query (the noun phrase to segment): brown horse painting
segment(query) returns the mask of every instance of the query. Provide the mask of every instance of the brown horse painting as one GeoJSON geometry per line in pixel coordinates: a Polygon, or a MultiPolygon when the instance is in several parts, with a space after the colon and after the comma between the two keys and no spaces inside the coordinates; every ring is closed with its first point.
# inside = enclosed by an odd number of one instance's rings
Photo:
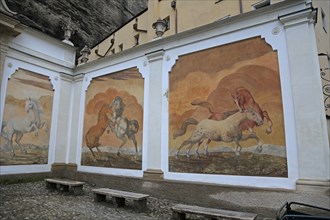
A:
{"type": "MultiPolygon", "coordinates": [[[[273,124],[269,116],[267,111],[263,111],[258,104],[254,99],[249,90],[244,87],[237,87],[234,92],[231,94],[240,112],[242,112],[247,109],[253,109],[260,115],[261,115],[262,119],[266,118],[268,123],[268,126],[265,133],[270,134],[272,131],[272,126],[273,124]]],[[[251,120],[245,120],[241,125],[241,129],[244,130],[248,130],[252,132],[253,127],[258,126],[256,122],[251,120]]]]}
{"type": "Polygon", "coordinates": [[[112,119],[117,117],[118,111],[117,109],[119,108],[118,99],[114,99],[111,104],[104,104],[101,108],[98,114],[97,124],[89,128],[89,129],[86,134],[86,144],[95,159],[95,155],[92,149],[96,148],[99,154],[100,153],[101,155],[101,152],[98,147],[100,146],[99,139],[103,134],[107,128],[108,126],[109,128],[113,129],[115,123],[112,119]]]}

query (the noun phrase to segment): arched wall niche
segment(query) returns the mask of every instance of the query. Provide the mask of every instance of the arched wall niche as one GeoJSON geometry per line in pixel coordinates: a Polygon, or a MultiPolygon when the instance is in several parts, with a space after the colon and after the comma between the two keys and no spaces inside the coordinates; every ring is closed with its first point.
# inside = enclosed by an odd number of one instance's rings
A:
{"type": "Polygon", "coordinates": [[[1,110],[2,137],[1,138],[1,168],[3,172],[8,174],[19,172],[23,173],[28,172],[37,172],[50,170],[51,163],[54,161],[54,153],[56,126],[58,94],[59,90],[59,74],[52,71],[23,62],[9,58],[7,58],[4,73],[4,79],[2,83],[1,110]]]}
{"type": "MultiPolygon", "coordinates": [[[[223,34],[174,47],[165,51],[164,68],[164,83],[163,90],[168,94],[168,98],[164,98],[163,131],[165,135],[163,142],[163,161],[164,177],[168,179],[237,185],[244,179],[245,184],[252,186],[260,186],[258,179],[263,179],[262,185],[266,187],[270,184],[292,189],[298,176],[295,172],[297,165],[297,160],[293,113],[290,76],[287,60],[287,52],[284,28],[276,21],[270,23],[223,34]],[[202,159],[210,159],[210,144],[213,144],[213,150],[222,148],[226,155],[220,157],[228,159],[231,153],[233,157],[231,162],[237,161],[236,144],[212,141],[208,144],[206,139],[200,144],[198,154],[196,152],[199,142],[192,146],[188,158],[186,152],[190,146],[189,139],[197,125],[189,125],[184,133],[181,129],[185,120],[192,118],[196,119],[196,123],[215,115],[227,114],[239,108],[234,102],[233,95],[242,87],[249,93],[262,110],[267,112],[270,120],[263,114],[264,125],[252,128],[261,141],[254,138],[247,138],[250,140],[241,140],[242,152],[249,152],[253,157],[263,155],[267,157],[272,154],[278,159],[275,163],[264,170],[254,171],[259,165],[255,164],[246,164],[242,166],[242,154],[240,154],[241,161],[230,165],[225,163],[222,168],[218,163],[208,162],[204,164],[202,159]],[[193,166],[189,161],[200,161],[202,166],[193,166]],[[239,171],[230,170],[234,167],[239,168],[246,167],[239,171]],[[260,154],[256,154],[260,149],[259,144],[262,143],[262,150],[260,154]],[[280,166],[281,172],[274,171],[280,166]],[[208,154],[204,149],[208,145],[208,154]],[[183,145],[179,153],[177,153],[181,145],[183,145]],[[269,153],[274,149],[277,153],[269,153]]],[[[250,135],[245,129],[244,134],[250,135]]]]}
{"type": "Polygon", "coordinates": [[[78,169],[83,170],[94,171],[111,174],[115,174],[119,172],[123,175],[138,176],[142,176],[142,170],[144,166],[144,143],[145,139],[144,134],[144,123],[145,113],[144,109],[147,101],[145,91],[146,78],[148,78],[147,63],[142,59],[131,62],[121,63],[85,74],[85,78],[83,82],[82,103],[82,111],[80,116],[82,123],[80,123],[80,135],[78,143],[77,160],[79,165],[78,169]],[[93,137],[93,131],[97,130],[99,125],[103,128],[99,134],[99,152],[96,147],[95,134],[93,137]],[[114,108],[116,100],[120,100],[122,109],[115,111],[114,108]],[[119,126],[127,127],[126,132],[120,133],[119,126]],[[102,123],[100,119],[106,119],[102,123]]]}

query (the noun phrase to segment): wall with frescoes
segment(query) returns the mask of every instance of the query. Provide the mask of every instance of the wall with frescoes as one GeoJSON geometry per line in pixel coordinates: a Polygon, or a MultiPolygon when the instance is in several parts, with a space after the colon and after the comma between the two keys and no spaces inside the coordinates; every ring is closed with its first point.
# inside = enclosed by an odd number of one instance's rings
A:
{"type": "MultiPolygon", "coordinates": [[[[72,73],[70,69],[74,64],[75,49],[65,44],[32,29],[25,27],[18,36],[10,38],[7,46],[1,52],[3,56],[1,60],[1,66],[4,68],[0,70],[2,78],[1,86],[0,109],[0,122],[1,126],[0,145],[0,174],[7,174],[49,172],[51,171],[51,167],[55,160],[56,151],[65,152],[56,136],[61,131],[65,131],[64,127],[59,127],[58,120],[62,114],[67,114],[69,108],[65,105],[60,107],[60,91],[69,89],[62,82],[61,75],[72,73]]],[[[65,136],[61,134],[62,140],[65,140],[65,136]]]]}
{"type": "Polygon", "coordinates": [[[257,37],[180,56],[174,65],[169,75],[169,171],[174,172],[235,175],[254,176],[268,176],[287,177],[286,147],[281,87],[277,53],[263,38],[257,37]],[[240,116],[247,115],[250,110],[255,111],[264,122],[261,126],[255,121],[240,116]]]}
{"type": "Polygon", "coordinates": [[[14,72],[8,81],[4,108],[4,112],[2,126],[0,152],[0,165],[16,165],[39,164],[48,164],[48,153],[50,138],[51,119],[53,104],[53,88],[50,82],[49,77],[25,70],[20,69],[14,72]]]}
{"type": "Polygon", "coordinates": [[[88,166],[108,167],[130,169],[142,169],[142,144],[143,122],[144,90],[144,80],[137,68],[132,68],[113,73],[103,76],[93,78],[86,92],[86,102],[84,118],[84,127],[83,134],[81,164],[88,166]]]}
{"type": "MultiPolygon", "coordinates": [[[[317,55],[309,52],[316,49],[312,36],[304,33],[307,28],[313,28],[312,11],[301,12],[305,4],[295,4],[285,1],[283,8],[265,8],[268,13],[258,11],[243,15],[244,19],[232,19],[216,22],[166,38],[160,38],[126,51],[75,67],[71,58],[60,63],[60,57],[72,57],[74,49],[51,40],[42,47],[36,56],[23,55],[24,42],[37,38],[34,33],[20,36],[14,44],[23,48],[20,53],[13,49],[6,59],[1,91],[1,122],[3,126],[0,146],[1,156],[1,170],[4,174],[54,171],[59,176],[67,175],[75,167],[77,172],[66,177],[88,178],[101,173],[104,179],[119,176],[139,178],[143,181],[156,180],[252,187],[295,189],[298,185],[321,184],[329,180],[329,146],[324,115],[320,79],[316,78],[318,70],[317,55]],[[16,132],[10,139],[10,126],[23,126],[24,132],[16,132]],[[57,50],[56,57],[47,57],[47,51],[57,50]],[[306,18],[306,22],[300,22],[302,17],[306,18]]],[[[143,182],[147,189],[150,183],[143,182]]]]}

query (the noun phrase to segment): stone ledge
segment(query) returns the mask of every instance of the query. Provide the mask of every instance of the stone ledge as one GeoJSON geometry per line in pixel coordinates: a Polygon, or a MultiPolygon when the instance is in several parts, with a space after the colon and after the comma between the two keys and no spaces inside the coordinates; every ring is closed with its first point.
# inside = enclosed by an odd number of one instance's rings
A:
{"type": "Polygon", "coordinates": [[[307,192],[321,194],[330,195],[330,181],[328,180],[314,180],[302,179],[298,179],[296,183],[296,190],[299,192],[307,192]]]}
{"type": "Polygon", "coordinates": [[[144,171],[143,175],[143,179],[150,180],[164,180],[164,174],[162,170],[160,170],[148,169],[144,171]]]}

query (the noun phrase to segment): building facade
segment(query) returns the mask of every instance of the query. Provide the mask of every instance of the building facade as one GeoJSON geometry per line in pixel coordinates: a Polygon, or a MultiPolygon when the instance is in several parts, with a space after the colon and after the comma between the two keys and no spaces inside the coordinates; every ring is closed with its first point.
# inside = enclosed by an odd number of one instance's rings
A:
{"type": "MultiPolygon", "coordinates": [[[[94,181],[107,182],[122,177],[127,181],[142,187],[155,183],[165,186],[172,183],[259,188],[263,189],[316,190],[323,193],[329,192],[329,137],[325,112],[326,91],[323,95],[320,71],[329,71],[325,57],[329,60],[329,44],[325,42],[329,26],[318,27],[329,13],[322,5],[316,9],[312,2],[304,0],[286,1],[228,1],[224,0],[190,4],[185,1],[150,1],[147,9],[92,49],[87,61],[74,65],[75,47],[59,42],[20,24],[12,18],[7,8],[3,6],[1,29],[1,65],[2,69],[1,100],[1,175],[19,175],[33,173],[47,173],[58,176],[94,181]],[[169,29],[157,38],[150,22],[156,22],[159,17],[170,22],[169,29]],[[230,15],[226,9],[216,16],[216,11],[223,7],[230,8],[230,15]]],[[[153,187],[144,187],[152,192],[153,187]]]]}

